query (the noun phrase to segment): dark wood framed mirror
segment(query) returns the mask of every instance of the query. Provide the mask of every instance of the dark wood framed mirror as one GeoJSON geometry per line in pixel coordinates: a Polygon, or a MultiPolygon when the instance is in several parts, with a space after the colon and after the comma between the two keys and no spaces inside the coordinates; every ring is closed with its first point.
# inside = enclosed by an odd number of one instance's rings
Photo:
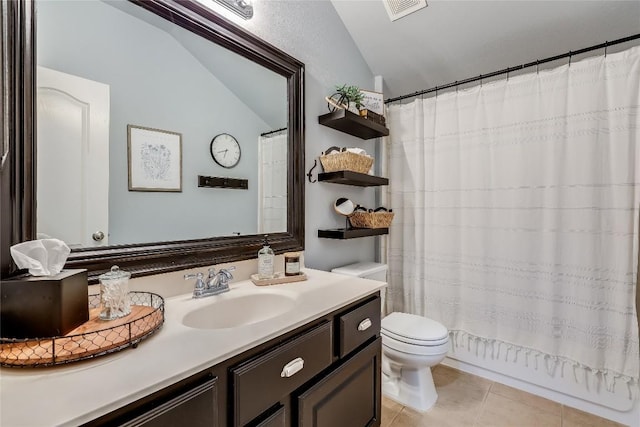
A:
{"type": "MultiPolygon", "coordinates": [[[[37,135],[36,128],[36,2],[28,0],[1,2],[1,48],[2,126],[0,189],[2,198],[1,215],[1,268],[2,278],[19,272],[10,257],[9,248],[13,244],[36,238],[37,187],[36,166],[37,135]]],[[[276,253],[304,249],[304,67],[302,63],[196,2],[173,0],[130,0],[131,3],[282,76],[286,79],[288,140],[287,145],[287,221],[286,232],[269,233],[269,242],[276,253]]],[[[99,248],[87,248],[73,249],[65,268],[85,268],[89,270],[90,282],[96,282],[97,276],[115,264],[137,276],[154,274],[225,262],[255,258],[263,240],[262,234],[245,235],[116,245],[99,248]]]]}

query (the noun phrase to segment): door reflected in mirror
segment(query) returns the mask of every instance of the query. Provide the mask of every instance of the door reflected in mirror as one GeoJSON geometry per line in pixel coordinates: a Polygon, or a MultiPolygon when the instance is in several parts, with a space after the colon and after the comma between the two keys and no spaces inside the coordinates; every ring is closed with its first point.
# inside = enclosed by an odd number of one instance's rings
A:
{"type": "Polygon", "coordinates": [[[286,78],[129,2],[73,1],[37,2],[37,107],[38,111],[37,230],[39,235],[60,238],[74,248],[185,240],[287,231],[288,98],[286,78]],[[182,192],[128,191],[127,125],[171,131],[182,135],[182,192]],[[211,139],[222,132],[231,135],[239,142],[242,155],[236,166],[227,169],[214,162],[209,153],[211,139]],[[248,179],[248,190],[198,187],[198,175],[248,179]]]}

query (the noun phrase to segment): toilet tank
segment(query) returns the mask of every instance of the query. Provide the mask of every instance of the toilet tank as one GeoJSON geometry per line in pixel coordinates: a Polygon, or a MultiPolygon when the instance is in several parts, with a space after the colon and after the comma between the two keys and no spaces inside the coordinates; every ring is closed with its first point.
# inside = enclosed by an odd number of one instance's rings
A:
{"type": "Polygon", "coordinates": [[[386,264],[371,262],[360,262],[343,266],[332,269],[331,272],[341,274],[385,282],[387,282],[387,272],[388,268],[386,264]]]}

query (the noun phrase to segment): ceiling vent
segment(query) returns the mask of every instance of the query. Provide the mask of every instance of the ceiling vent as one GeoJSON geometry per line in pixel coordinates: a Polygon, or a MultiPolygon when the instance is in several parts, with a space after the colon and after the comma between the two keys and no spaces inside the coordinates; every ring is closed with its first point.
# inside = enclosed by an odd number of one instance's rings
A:
{"type": "Polygon", "coordinates": [[[428,6],[426,0],[383,0],[383,3],[392,22],[398,19],[408,15],[428,6]]]}

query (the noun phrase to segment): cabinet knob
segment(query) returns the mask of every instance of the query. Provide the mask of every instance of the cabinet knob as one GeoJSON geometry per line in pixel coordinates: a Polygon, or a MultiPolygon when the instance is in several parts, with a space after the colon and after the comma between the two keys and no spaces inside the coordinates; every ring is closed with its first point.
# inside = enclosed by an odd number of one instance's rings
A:
{"type": "Polygon", "coordinates": [[[298,372],[303,369],[304,365],[304,361],[302,358],[298,357],[285,365],[281,373],[281,377],[286,378],[290,377],[294,375],[298,372]]]}
{"type": "Polygon", "coordinates": [[[358,331],[364,331],[368,329],[368,328],[372,326],[372,322],[371,322],[370,318],[367,318],[365,319],[359,323],[358,327],[358,331]]]}

